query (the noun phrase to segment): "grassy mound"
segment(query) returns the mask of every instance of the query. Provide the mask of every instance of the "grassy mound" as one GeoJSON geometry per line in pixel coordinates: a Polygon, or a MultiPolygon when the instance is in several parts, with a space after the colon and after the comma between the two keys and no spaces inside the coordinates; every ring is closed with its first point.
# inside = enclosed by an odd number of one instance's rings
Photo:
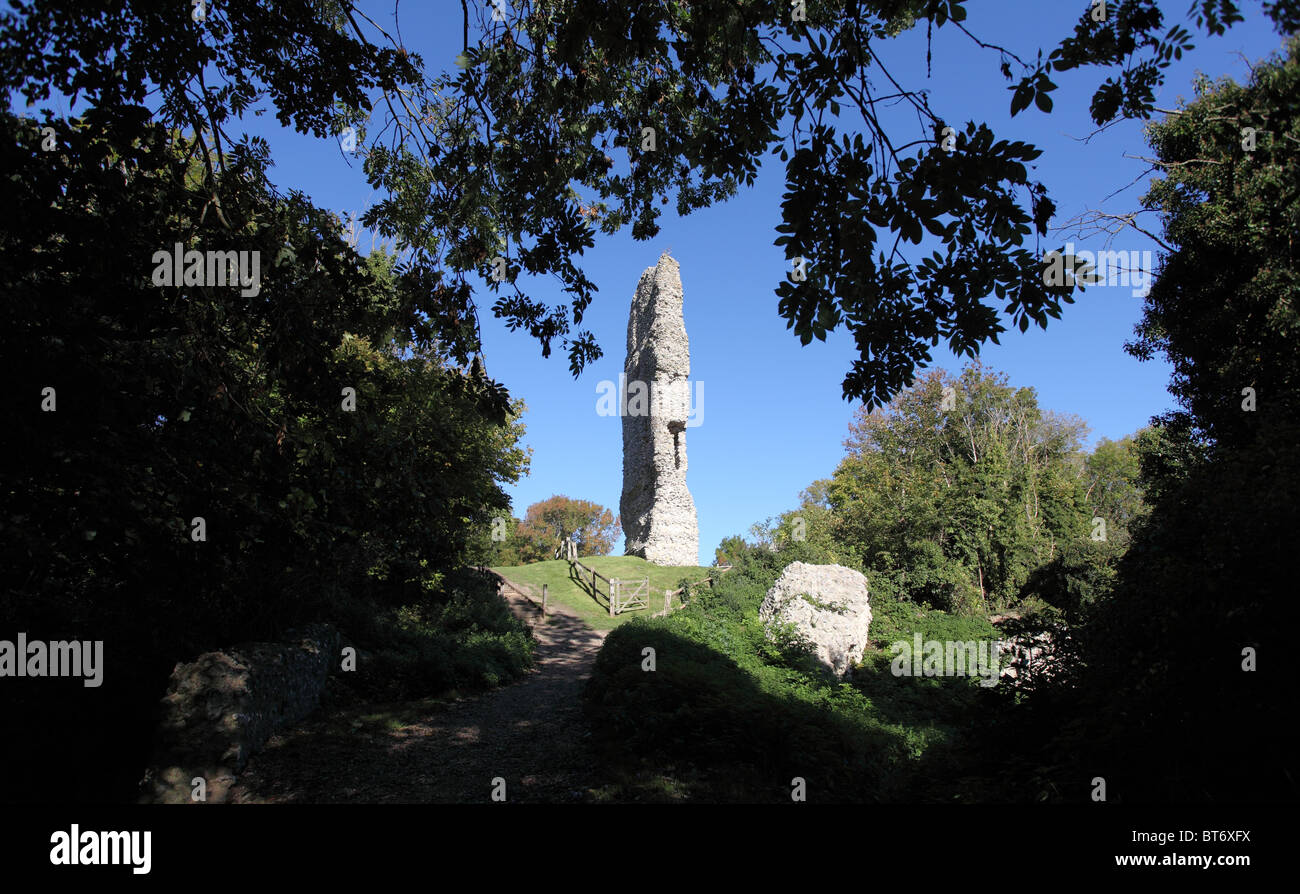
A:
{"type": "Polygon", "coordinates": [[[612,777],[622,779],[621,790],[606,793],[611,800],[657,798],[644,783],[651,778],[675,800],[789,802],[794,777],[806,780],[809,801],[873,802],[936,798],[927,780],[936,770],[952,774],[968,729],[995,696],[968,678],[898,677],[891,674],[888,643],[921,632],[923,639],[986,639],[995,633],[984,619],[960,617],[880,597],[874,600],[873,645],[848,682],[834,678],[797,642],[769,642],[758,618],[759,604],[784,565],[802,556],[769,554],[765,550],[748,558],[682,609],[665,618],[639,618],[610,633],[601,651],[585,694],[586,707],[612,777]],[[655,669],[646,668],[648,649],[653,649],[655,669]]]}
{"type": "MultiPolygon", "coordinates": [[[[610,617],[605,582],[599,582],[599,595],[592,594],[589,576],[585,581],[574,575],[568,562],[563,560],[542,561],[523,566],[497,567],[493,569],[524,589],[540,602],[544,583],[548,588],[548,597],[552,604],[559,603],[576,613],[594,629],[609,630],[637,617],[659,612],[664,608],[664,591],[677,589],[683,579],[697,581],[709,576],[713,569],[697,566],[658,566],[638,557],[622,556],[580,557],[581,562],[607,578],[634,580],[649,578],[649,608],[610,617]]],[[[680,605],[678,598],[674,597],[673,606],[680,605]]]]}

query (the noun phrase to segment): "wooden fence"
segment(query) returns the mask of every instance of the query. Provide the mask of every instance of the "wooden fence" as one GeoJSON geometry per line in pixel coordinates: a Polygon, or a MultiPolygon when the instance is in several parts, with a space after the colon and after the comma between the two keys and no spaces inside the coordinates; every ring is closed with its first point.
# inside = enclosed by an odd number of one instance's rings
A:
{"type": "Polygon", "coordinates": [[[671,591],[664,591],[664,608],[655,614],[656,618],[665,616],[675,609],[680,608],[685,604],[692,591],[699,587],[707,584],[711,589],[715,580],[723,574],[731,570],[733,566],[718,566],[716,573],[699,581],[690,584],[683,588],[671,591]],[[673,596],[679,596],[679,603],[675,606],[671,605],[673,596]]]}
{"type": "Polygon", "coordinates": [[[598,599],[602,594],[606,598],[610,615],[614,616],[622,612],[637,609],[649,608],[649,578],[629,580],[610,579],[575,559],[569,559],[571,572],[583,586],[589,586],[593,597],[598,599]],[[603,580],[605,585],[604,594],[601,593],[600,584],[603,580]]]}
{"type": "MultiPolygon", "coordinates": [[[[631,609],[649,609],[649,578],[628,580],[610,579],[576,559],[569,559],[571,574],[585,587],[589,587],[594,598],[605,597],[611,617],[631,609]],[[605,583],[604,593],[600,587],[600,581],[605,583]]],[[[733,566],[718,566],[715,573],[686,587],[664,593],[664,608],[654,616],[663,616],[685,604],[692,591],[704,585],[712,586],[714,581],[723,574],[731,570],[733,566]],[[680,597],[677,606],[672,605],[673,596],[680,597]]]]}

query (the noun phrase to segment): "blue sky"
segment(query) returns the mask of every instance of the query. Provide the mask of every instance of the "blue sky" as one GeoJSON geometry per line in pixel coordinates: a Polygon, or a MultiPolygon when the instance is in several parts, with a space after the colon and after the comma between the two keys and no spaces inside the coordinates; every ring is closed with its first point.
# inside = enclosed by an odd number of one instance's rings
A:
{"type": "MultiPolygon", "coordinates": [[[[606,353],[575,381],[562,348],[543,360],[537,343],[486,314],[483,318],[487,371],[528,404],[526,442],[533,450],[531,475],[510,490],[517,516],[530,504],[556,493],[596,501],[617,511],[622,481],[620,420],[596,413],[597,384],[622,372],[629,302],[640,273],[668,249],[681,265],[694,380],[703,384],[703,423],[687,432],[690,486],[699,518],[701,564],[709,564],[720,539],[796,505],[799,490],[834,471],[855,405],[842,400],[840,383],[855,352],[844,330],[804,348],[779,319],[774,289],[790,266],[774,241],[783,184],[782,164],[771,157],[755,185],[725,204],[680,219],[667,207],[659,236],[645,242],[601,235],[582,265],[600,291],[584,321],[606,353]]],[[[1083,143],[1092,128],[1086,109],[1100,72],[1058,74],[1052,115],[1030,109],[1011,120],[997,52],[981,49],[954,28],[934,31],[931,75],[927,78],[923,27],[879,48],[894,77],[905,86],[928,89],[931,108],[959,129],[969,120],[987,123],[999,138],[1025,140],[1045,150],[1032,175],[1045,183],[1058,206],[1055,227],[1088,208],[1135,208],[1147,178],[1104,204],[1102,200],[1140,175],[1147,166],[1124,155],[1147,155],[1141,124],[1126,121],[1083,143]]],[[[984,363],[1009,375],[1012,384],[1033,386],[1045,408],[1079,415],[1089,423],[1092,439],[1127,435],[1172,404],[1166,391],[1168,368],[1161,362],[1138,363],[1121,349],[1140,316],[1141,302],[1128,287],[1093,287],[1045,330],[1011,331],[982,351],[984,363]]],[[[271,177],[280,187],[301,189],[322,207],[359,213],[375,198],[355,161],[350,167],[335,143],[283,131],[269,115],[249,121],[249,131],[268,137],[276,163],[271,177]]],[[[1060,0],[1000,0],[970,3],[966,27],[974,34],[1028,59],[1069,33],[1086,3],[1060,0]]],[[[1196,34],[1197,49],[1171,68],[1156,106],[1173,107],[1179,97],[1191,97],[1194,73],[1244,79],[1246,63],[1276,51],[1281,41],[1252,3],[1246,20],[1218,39],[1196,34]]],[[[452,0],[401,5],[401,34],[432,70],[450,68],[460,49],[460,5],[452,0]]],[[[1130,230],[1110,247],[1132,251],[1155,250],[1152,242],[1130,230]]],[[[549,280],[524,283],[525,291],[556,304],[563,298],[549,280]]],[[[370,15],[385,28],[391,24],[393,3],[375,3],[370,15]]],[[[1187,0],[1163,4],[1170,24],[1184,22],[1187,0]]],[[[933,365],[956,371],[962,363],[938,346],[933,365]]],[[[1072,240],[1081,248],[1103,248],[1096,237],[1072,240]]],[[[915,119],[898,118],[909,139],[915,138],[915,119]]],[[[1052,235],[1051,246],[1067,240],[1065,233],[1052,235]]]]}

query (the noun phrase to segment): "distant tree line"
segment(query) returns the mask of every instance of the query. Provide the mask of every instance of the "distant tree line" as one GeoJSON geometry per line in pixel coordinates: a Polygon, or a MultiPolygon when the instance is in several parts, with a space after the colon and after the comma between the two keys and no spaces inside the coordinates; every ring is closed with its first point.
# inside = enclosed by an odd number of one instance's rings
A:
{"type": "Polygon", "coordinates": [[[563,539],[572,538],[579,556],[601,556],[613,552],[621,535],[620,520],[608,509],[594,502],[555,495],[546,500],[531,504],[522,520],[514,517],[496,517],[486,528],[480,527],[477,534],[477,543],[485,564],[497,566],[514,566],[556,558],[556,548],[563,539]]]}
{"type": "MultiPolygon", "coordinates": [[[[877,411],[860,407],[845,442],[846,454],[831,478],[815,482],[803,493],[800,506],[755,529],[757,542],[773,545],[804,540],[834,561],[871,570],[876,592],[935,608],[965,613],[1031,605],[1058,605],[1095,598],[1096,592],[1070,594],[1079,576],[1106,576],[1130,539],[1130,528],[1145,511],[1138,475],[1138,445],[1151,437],[1147,431],[1117,441],[1101,440],[1091,452],[1081,448],[1087,429],[1081,420],[1040,409],[1034,389],[1009,385],[1005,376],[973,363],[955,377],[936,369],[877,411]]],[[[724,562],[731,547],[725,542],[717,557],[724,562]]]]}

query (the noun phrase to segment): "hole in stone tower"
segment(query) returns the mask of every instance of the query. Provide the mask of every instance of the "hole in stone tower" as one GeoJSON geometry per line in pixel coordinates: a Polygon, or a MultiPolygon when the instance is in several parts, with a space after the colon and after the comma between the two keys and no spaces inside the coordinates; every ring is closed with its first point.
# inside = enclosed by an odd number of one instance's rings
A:
{"type": "Polygon", "coordinates": [[[674,439],[674,449],[675,467],[680,469],[682,462],[682,437],[685,426],[684,422],[678,421],[673,421],[668,424],[669,431],[672,432],[674,439]]]}

